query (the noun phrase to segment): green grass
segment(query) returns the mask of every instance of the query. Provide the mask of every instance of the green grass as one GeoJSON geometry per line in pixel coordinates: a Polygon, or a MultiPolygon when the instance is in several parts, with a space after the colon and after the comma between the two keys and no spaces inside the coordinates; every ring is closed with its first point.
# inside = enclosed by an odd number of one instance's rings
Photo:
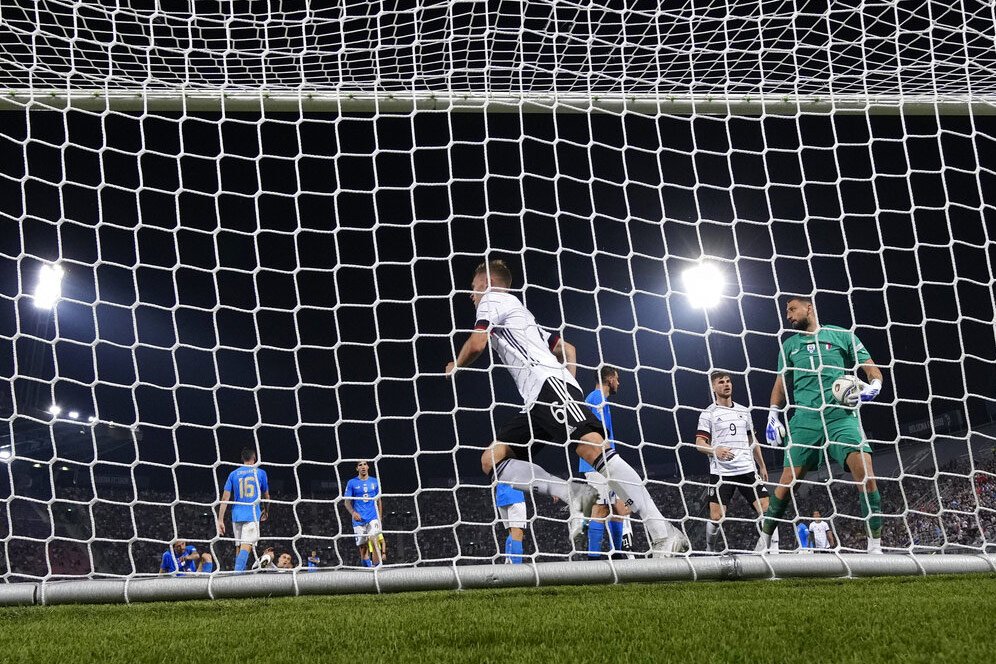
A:
{"type": "Polygon", "coordinates": [[[0,608],[0,660],[7,662],[203,662],[409,662],[546,662],[662,661],[679,662],[883,662],[996,662],[996,575],[951,577],[848,580],[714,582],[421,593],[376,596],[318,597],[98,606],[0,608]]]}

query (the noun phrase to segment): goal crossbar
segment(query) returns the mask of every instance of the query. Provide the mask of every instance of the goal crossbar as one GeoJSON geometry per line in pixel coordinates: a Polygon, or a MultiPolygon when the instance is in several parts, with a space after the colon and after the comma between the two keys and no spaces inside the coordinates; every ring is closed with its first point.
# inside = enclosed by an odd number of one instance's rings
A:
{"type": "Polygon", "coordinates": [[[472,91],[420,92],[405,93],[338,90],[205,90],[81,89],[7,88],[0,91],[0,110],[34,110],[136,111],[339,112],[403,113],[423,111],[510,113],[587,113],[591,112],[690,115],[793,115],[809,113],[908,115],[996,115],[996,95],[863,95],[859,94],[821,95],[745,95],[625,93],[484,93],[472,91]]]}

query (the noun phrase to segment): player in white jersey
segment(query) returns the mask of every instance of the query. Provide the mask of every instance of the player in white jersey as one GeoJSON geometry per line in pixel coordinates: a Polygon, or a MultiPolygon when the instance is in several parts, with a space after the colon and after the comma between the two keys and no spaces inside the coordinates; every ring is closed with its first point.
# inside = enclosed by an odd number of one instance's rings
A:
{"type": "MultiPolygon", "coordinates": [[[[731,374],[720,370],[709,374],[715,401],[700,414],[695,441],[696,448],[710,458],[710,484],[709,495],[710,521],[706,524],[706,552],[715,552],[721,525],[730,501],[738,490],[762,516],[768,505],[767,472],[761,449],[753,432],[749,409],[732,401],[733,386],[731,374]]],[[[776,534],[772,537],[771,552],[778,553],[778,539],[776,534]]]]}
{"type": "Polygon", "coordinates": [[[662,516],[644,485],[643,479],[625,460],[607,446],[603,425],[585,405],[584,396],[575,378],[575,348],[558,336],[542,329],[520,300],[508,291],[512,283],[511,272],[503,261],[494,260],[480,264],[473,275],[471,299],[477,310],[475,329],[463,345],[456,359],[446,365],[447,377],[457,368],[469,366],[479,358],[491,341],[500,361],[511,373],[525,404],[524,409],[498,429],[496,439],[482,455],[482,469],[495,483],[503,482],[523,491],[532,490],[564,500],[570,508],[569,530],[572,542],[581,531],[584,517],[596,498],[596,491],[586,484],[569,483],[552,475],[530,460],[545,444],[571,447],[608,480],[609,485],[632,511],[644,520],[654,556],[664,556],[688,550],[688,539],[662,516]]]}
{"type": "Polygon", "coordinates": [[[835,547],[835,541],[833,532],[829,524],[821,519],[821,513],[818,511],[814,511],[812,516],[814,521],[809,525],[810,539],[810,545],[812,549],[817,551],[830,549],[835,547]]]}

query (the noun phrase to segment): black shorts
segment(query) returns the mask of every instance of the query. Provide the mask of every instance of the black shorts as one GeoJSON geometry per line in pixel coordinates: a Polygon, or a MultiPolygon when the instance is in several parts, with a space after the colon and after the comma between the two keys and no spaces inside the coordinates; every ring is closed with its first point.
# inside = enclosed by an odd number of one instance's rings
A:
{"type": "Polygon", "coordinates": [[[573,385],[550,377],[543,386],[536,400],[527,411],[519,413],[503,424],[497,431],[496,441],[511,445],[516,457],[526,459],[526,452],[538,453],[544,444],[562,445],[570,440],[578,440],[588,433],[597,433],[604,439],[606,434],[603,425],[585,402],[582,391],[573,385]]]}
{"type": "Polygon", "coordinates": [[[709,502],[728,506],[735,492],[738,491],[751,503],[762,498],[767,498],[769,494],[767,487],[760,481],[760,477],[755,473],[744,473],[739,475],[721,476],[710,473],[709,502]]]}

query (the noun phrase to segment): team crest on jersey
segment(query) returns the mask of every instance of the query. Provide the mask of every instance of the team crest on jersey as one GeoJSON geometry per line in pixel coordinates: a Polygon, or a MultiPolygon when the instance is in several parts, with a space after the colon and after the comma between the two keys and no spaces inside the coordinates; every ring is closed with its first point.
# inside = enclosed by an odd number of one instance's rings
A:
{"type": "Polygon", "coordinates": [[[809,343],[811,344],[807,344],[806,348],[809,353],[814,353],[816,349],[816,344],[814,343],[809,343]]]}

